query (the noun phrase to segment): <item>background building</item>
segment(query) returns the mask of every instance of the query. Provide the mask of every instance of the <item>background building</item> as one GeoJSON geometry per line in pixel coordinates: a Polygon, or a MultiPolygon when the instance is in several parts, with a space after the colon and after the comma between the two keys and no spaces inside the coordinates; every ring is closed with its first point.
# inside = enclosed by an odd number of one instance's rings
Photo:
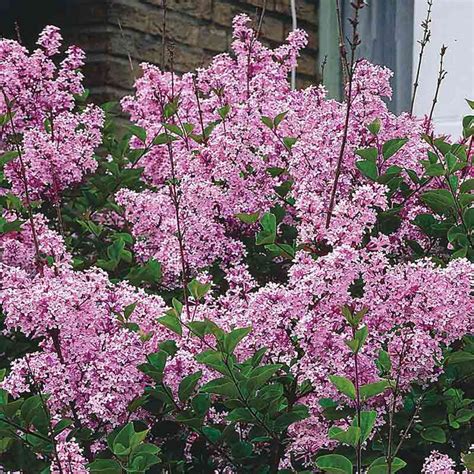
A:
{"type": "MultiPolygon", "coordinates": [[[[45,24],[55,24],[61,27],[67,42],[77,44],[87,51],[86,84],[97,101],[117,99],[129,92],[135,77],[140,74],[139,63],[145,61],[161,64],[163,24],[163,0],[0,0],[0,36],[17,37],[16,22],[23,42],[30,47],[45,24]]],[[[261,35],[263,41],[272,46],[280,45],[292,28],[291,0],[166,0],[166,40],[173,45],[175,71],[184,72],[207,64],[214,55],[228,50],[231,42],[231,21],[236,14],[243,12],[257,20],[265,3],[265,12],[261,35]]],[[[460,130],[460,117],[469,112],[463,98],[474,96],[474,0],[433,0],[431,29],[432,37],[425,54],[415,109],[418,115],[429,111],[435,89],[441,43],[449,46],[444,64],[448,74],[443,84],[434,117],[439,130],[457,134],[460,130]]],[[[359,55],[391,68],[395,74],[392,83],[394,94],[389,106],[396,113],[409,110],[414,73],[418,56],[418,40],[422,33],[420,23],[426,14],[427,0],[366,0],[368,7],[361,11],[360,33],[362,38],[359,55]]],[[[328,58],[323,80],[333,98],[342,96],[335,0],[295,0],[298,27],[308,31],[309,43],[300,60],[297,75],[298,87],[319,82],[322,60],[328,58]]],[[[340,0],[343,18],[350,16],[350,0],[340,0]]],[[[350,24],[344,21],[344,26],[348,35],[350,24]]]]}
{"type": "MultiPolygon", "coordinates": [[[[61,27],[67,42],[73,42],[87,51],[86,83],[96,97],[109,100],[121,97],[130,90],[135,76],[139,74],[139,63],[143,61],[160,64],[161,60],[163,24],[163,0],[0,0],[0,32],[2,36],[16,37],[14,22],[17,21],[23,41],[32,44],[45,24],[54,24],[61,27]]],[[[231,22],[236,14],[245,12],[252,18],[258,18],[263,5],[262,0],[166,0],[166,40],[173,45],[174,67],[177,72],[184,72],[207,64],[214,55],[228,50],[231,42],[231,22]]],[[[299,19],[299,26],[308,32],[309,44],[301,59],[298,71],[298,81],[301,86],[317,81],[318,60],[317,29],[318,21],[317,0],[297,0],[297,15],[299,19]]],[[[262,41],[274,46],[282,43],[293,26],[289,0],[267,0],[261,34],[262,41]]]]}

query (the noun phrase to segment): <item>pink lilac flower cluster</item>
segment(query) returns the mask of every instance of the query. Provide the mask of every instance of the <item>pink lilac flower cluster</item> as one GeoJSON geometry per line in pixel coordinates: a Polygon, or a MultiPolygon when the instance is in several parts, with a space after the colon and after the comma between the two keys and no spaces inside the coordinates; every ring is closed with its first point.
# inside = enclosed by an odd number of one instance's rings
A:
{"type": "Polygon", "coordinates": [[[3,265],[0,269],[2,288],[0,299],[6,318],[5,325],[8,330],[19,330],[30,337],[40,338],[39,351],[14,361],[11,373],[2,386],[15,396],[29,391],[31,380],[50,394],[49,405],[54,413],[63,413],[65,409],[73,409],[83,424],[94,427],[102,421],[114,426],[124,421],[127,413],[127,405],[144,390],[145,377],[136,367],[146,361],[146,354],[157,350],[157,342],[169,338],[171,333],[154,323],[156,316],[165,312],[164,303],[160,297],[147,295],[124,284],[115,286],[110,283],[105,273],[97,269],[84,272],[74,272],[65,264],[53,269],[44,268],[42,273],[32,277],[20,268],[3,265]],[[123,315],[125,307],[134,303],[138,303],[128,321],[121,321],[119,315],[123,315]],[[139,324],[141,331],[131,331],[127,323],[139,324]]]}
{"type": "Polygon", "coordinates": [[[63,439],[58,442],[56,447],[57,453],[57,459],[54,455],[51,467],[51,474],[59,474],[63,473],[72,474],[86,474],[90,472],[86,467],[87,461],[83,455],[82,449],[74,439],[69,440],[63,439]]]}
{"type": "MultiPolygon", "coordinates": [[[[302,401],[309,406],[311,417],[291,428],[293,453],[308,457],[329,443],[319,399],[339,397],[327,377],[332,374],[353,376],[353,361],[345,341],[351,333],[340,309],[345,305],[369,309],[364,321],[370,333],[359,359],[362,383],[379,379],[375,360],[381,347],[387,348],[402,392],[414,381],[424,384],[439,377],[441,348],[474,329],[472,306],[473,264],[460,258],[441,268],[428,259],[411,262],[402,245],[403,239],[419,237],[411,219],[425,210],[416,193],[406,204],[401,228],[395,234],[370,236],[379,212],[388,208],[387,187],[364,178],[355,167],[357,148],[380,147],[389,139],[407,137],[408,143],[388,160],[377,159],[380,173],[393,164],[420,172],[420,160],[426,156],[426,146],[420,137],[425,123],[404,113],[400,117],[390,113],[382,97],[390,97],[390,70],[362,61],[357,63],[348,133],[331,224],[327,226],[327,213],[344,127],[346,104],[327,99],[322,86],[290,91],[287,76],[306,40],[303,32],[293,32],[285,45],[272,51],[259,42],[244,15],[234,19],[234,55],[218,55],[208,67],[180,77],[145,64],[134,94],[121,102],[135,124],[145,129],[147,152],[140,160],[148,188],[142,191],[120,190],[115,197],[136,239],[135,252],[143,261],[153,257],[162,263],[165,283],[177,287],[184,267],[188,277],[208,278],[206,271],[215,262],[223,268],[229,289],[219,296],[207,295],[203,303],[193,302],[193,319],[209,318],[224,329],[251,325],[254,329],[238,350],[242,357],[265,345],[270,360],[289,364],[300,382],[308,378],[315,389],[302,401]],[[296,227],[298,250],[288,269],[287,282],[261,285],[250,275],[242,237],[253,236],[259,224],[246,224],[236,215],[266,212],[277,203],[286,210],[285,223],[296,227]],[[366,127],[379,118],[381,129],[376,138],[366,127]],[[284,198],[274,189],[290,183],[292,187],[284,198]],[[325,251],[317,257],[313,251],[322,244],[325,251]]],[[[147,380],[136,367],[172,333],[155,321],[166,310],[163,300],[122,283],[113,285],[102,270],[73,271],[63,239],[49,229],[45,217],[35,216],[39,251],[55,256],[55,264],[37,273],[31,223],[0,239],[0,298],[8,328],[41,339],[39,351],[16,361],[2,386],[15,396],[27,390],[32,377],[51,395],[48,403],[55,414],[76,412],[82,423],[94,428],[104,419],[112,427],[126,419],[128,403],[142,392],[147,380]],[[121,318],[127,305],[138,302],[128,321],[121,318]],[[138,324],[139,331],[132,330],[127,322],[138,324]]],[[[93,107],[78,116],[73,110],[72,94],[82,89],[76,71],[82,56],[73,48],[57,74],[48,55],[56,53],[60,43],[58,30],[48,28],[40,38],[41,49],[30,55],[14,42],[0,41],[0,83],[15,100],[14,128],[22,134],[28,184],[34,197],[58,199],[61,190],[81,180],[86,172],[93,170],[92,152],[99,139],[101,114],[93,107]],[[49,99],[32,109],[36,85],[47,89],[49,99]],[[51,113],[54,117],[47,129],[43,124],[51,113]],[[79,126],[87,113],[87,125],[79,126]]],[[[167,381],[174,390],[184,376],[198,369],[194,356],[203,345],[185,331],[176,356],[168,365],[167,381]]],[[[18,176],[18,160],[11,162],[7,175],[16,193],[23,196],[24,184],[18,176]]],[[[70,441],[61,448],[65,457],[74,447],[70,441]]],[[[7,145],[10,128],[1,137],[7,145]]],[[[132,146],[144,148],[138,137],[132,146]]],[[[80,452],[74,460],[80,466],[80,452]]]]}
{"type": "Polygon", "coordinates": [[[84,93],[82,82],[83,77],[79,70],[84,61],[84,53],[77,47],[70,47],[58,67],[54,61],[62,44],[62,38],[57,27],[47,26],[38,39],[39,48],[32,53],[15,41],[5,40],[0,41],[0,114],[6,114],[0,133],[0,152],[16,151],[19,155],[5,167],[5,174],[11,182],[12,190],[18,196],[25,196],[25,178],[31,199],[45,198],[56,201],[65,189],[81,181],[84,174],[94,171],[97,165],[93,155],[95,148],[101,143],[101,129],[104,117],[101,109],[95,106],[89,106],[80,111],[74,111],[75,101],[74,96],[84,93]]]}
{"type": "Polygon", "coordinates": [[[422,470],[422,474],[452,474],[456,473],[456,465],[454,461],[447,455],[434,450],[430,454],[425,460],[422,470]]]}

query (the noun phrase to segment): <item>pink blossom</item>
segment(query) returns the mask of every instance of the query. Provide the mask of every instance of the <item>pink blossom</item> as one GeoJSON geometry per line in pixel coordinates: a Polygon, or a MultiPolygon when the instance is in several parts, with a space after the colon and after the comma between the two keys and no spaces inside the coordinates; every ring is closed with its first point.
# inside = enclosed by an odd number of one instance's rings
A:
{"type": "Polygon", "coordinates": [[[430,454],[425,460],[422,470],[422,474],[452,474],[457,473],[455,469],[456,465],[454,461],[447,455],[434,450],[430,454]]]}

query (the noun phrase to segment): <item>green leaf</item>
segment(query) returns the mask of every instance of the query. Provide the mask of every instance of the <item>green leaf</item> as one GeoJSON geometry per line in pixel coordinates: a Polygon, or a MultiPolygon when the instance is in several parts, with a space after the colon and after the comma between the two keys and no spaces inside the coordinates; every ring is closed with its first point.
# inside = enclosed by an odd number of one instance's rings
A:
{"type": "Polygon", "coordinates": [[[293,259],[295,255],[295,248],[289,244],[285,244],[281,243],[283,244],[269,244],[265,245],[265,249],[272,253],[276,256],[282,256],[286,258],[293,259]]]}
{"type": "Polygon", "coordinates": [[[411,169],[405,169],[406,172],[410,178],[413,183],[417,184],[421,181],[420,180],[416,172],[417,171],[415,171],[411,169]]]}
{"type": "Polygon", "coordinates": [[[247,458],[252,455],[253,448],[252,444],[248,442],[244,441],[234,443],[231,447],[231,451],[233,456],[238,459],[243,459],[247,458]]]}
{"type": "MultiPolygon", "coordinates": [[[[389,473],[387,461],[385,457],[380,457],[372,462],[368,469],[367,474],[385,474],[389,473]]],[[[408,464],[399,458],[393,458],[391,466],[391,472],[394,473],[402,469],[408,464]]]]}
{"type": "Polygon", "coordinates": [[[158,322],[166,327],[180,336],[182,336],[182,328],[181,323],[177,316],[173,313],[169,312],[164,316],[158,318],[158,322]]]}
{"type": "Polygon", "coordinates": [[[120,474],[123,472],[120,464],[116,461],[112,459],[98,459],[87,465],[88,470],[93,474],[120,474]]]}
{"type": "Polygon", "coordinates": [[[428,441],[429,441],[437,443],[442,443],[440,444],[446,443],[446,435],[444,431],[441,427],[435,426],[431,427],[429,427],[422,431],[421,434],[422,438],[428,441]]]}
{"type": "Polygon", "coordinates": [[[277,167],[268,167],[266,171],[274,178],[279,176],[286,172],[287,171],[285,168],[277,167]]]}
{"type": "Polygon", "coordinates": [[[266,116],[262,116],[261,119],[262,123],[266,125],[268,128],[273,129],[274,126],[273,121],[270,117],[266,116]]]}
{"type": "Polygon", "coordinates": [[[283,142],[288,151],[291,151],[291,149],[296,142],[297,140],[297,138],[291,137],[284,137],[283,140],[283,142]]]}
{"type": "Polygon", "coordinates": [[[204,284],[195,279],[193,279],[187,286],[190,293],[196,301],[198,301],[202,299],[207,293],[210,289],[211,288],[211,284],[210,283],[204,284]]]}
{"type": "Polygon", "coordinates": [[[341,376],[332,375],[328,377],[331,382],[338,390],[340,392],[347,396],[353,400],[355,400],[356,396],[356,392],[354,384],[348,378],[341,376]]]}
{"type": "Polygon", "coordinates": [[[474,202],[474,194],[462,193],[461,192],[458,196],[458,199],[460,204],[463,208],[470,205],[470,204],[474,202]]]}
{"type": "Polygon", "coordinates": [[[155,369],[160,372],[163,372],[166,364],[166,362],[168,355],[165,351],[160,350],[160,351],[150,354],[147,355],[147,360],[150,365],[155,369]]]}
{"type": "Polygon", "coordinates": [[[154,445],[146,443],[139,446],[132,452],[131,459],[126,470],[131,473],[141,473],[148,472],[148,469],[152,466],[159,463],[161,461],[157,455],[159,452],[159,448],[154,445]]]}
{"type": "Polygon", "coordinates": [[[215,121],[210,123],[204,128],[203,138],[204,137],[205,139],[209,138],[213,131],[216,126],[217,126],[218,122],[219,121],[215,121]]]}
{"type": "Polygon", "coordinates": [[[156,145],[161,145],[170,143],[176,140],[177,138],[170,135],[166,133],[161,133],[156,136],[153,140],[153,144],[156,145]]]}
{"type": "Polygon", "coordinates": [[[388,388],[389,384],[385,379],[380,381],[371,383],[360,386],[360,396],[362,400],[366,400],[370,398],[378,395],[384,392],[388,388]]]}
{"type": "Polygon", "coordinates": [[[201,429],[205,437],[210,440],[211,443],[217,443],[221,437],[221,433],[219,429],[213,427],[205,426],[201,429]]]}
{"type": "Polygon", "coordinates": [[[253,390],[257,389],[262,386],[266,383],[273,377],[276,372],[282,368],[282,364],[269,364],[263,366],[257,367],[250,372],[248,381],[247,382],[247,387],[249,390],[253,390]]]}
{"type": "Polygon", "coordinates": [[[449,230],[447,234],[448,241],[452,243],[456,241],[459,237],[465,237],[465,231],[463,226],[452,226],[449,230]]]}
{"type": "Polygon", "coordinates": [[[275,129],[278,126],[285,117],[287,113],[287,111],[286,111],[279,114],[275,117],[273,123],[274,121],[275,129]]]}
{"type": "Polygon", "coordinates": [[[18,220],[9,221],[0,215],[0,233],[16,232],[20,231],[24,221],[16,219],[18,220]]]}
{"type": "Polygon", "coordinates": [[[344,456],[336,454],[330,454],[316,458],[315,463],[317,467],[325,472],[332,474],[353,474],[353,466],[350,460],[344,456]]]}
{"type": "Polygon", "coordinates": [[[127,305],[124,309],[123,314],[126,320],[127,319],[131,316],[131,315],[135,309],[138,303],[139,302],[134,302],[134,303],[127,305]]]}
{"type": "Polygon", "coordinates": [[[431,190],[426,192],[421,195],[421,200],[437,214],[443,214],[447,213],[450,209],[454,207],[455,203],[451,194],[448,190],[444,189],[440,189],[436,190],[431,190]]]}
{"type": "Polygon", "coordinates": [[[367,129],[375,136],[379,133],[381,125],[381,122],[379,118],[376,118],[375,120],[368,125],[367,124],[367,129]]]}
{"type": "Polygon", "coordinates": [[[43,395],[35,395],[26,399],[21,406],[21,415],[26,425],[32,424],[36,425],[36,422],[42,423],[47,421],[47,415],[44,409],[43,402],[44,400],[43,395]]]}
{"type": "Polygon", "coordinates": [[[7,151],[0,156],[0,168],[2,167],[13,160],[18,156],[18,152],[16,151],[7,151]]]}
{"type": "Polygon", "coordinates": [[[356,166],[362,174],[364,176],[374,181],[376,181],[378,177],[378,172],[376,163],[373,162],[368,160],[364,160],[362,161],[358,161],[356,162],[356,166]]]}
{"type": "Polygon", "coordinates": [[[260,215],[259,211],[254,213],[237,213],[235,217],[241,221],[247,224],[252,224],[258,221],[259,215],[260,215]]]}
{"type": "Polygon", "coordinates": [[[110,260],[116,261],[116,262],[120,261],[122,254],[123,251],[125,247],[125,242],[121,239],[117,239],[116,241],[107,248],[107,254],[110,260]]]}
{"type": "Polygon", "coordinates": [[[159,348],[164,352],[173,358],[176,353],[177,353],[178,349],[175,341],[173,340],[165,340],[159,344],[159,348]]]}
{"type": "Polygon", "coordinates": [[[195,388],[199,380],[202,376],[202,371],[198,371],[185,377],[180,383],[178,389],[178,397],[181,402],[185,402],[189,399],[195,388]]]}
{"type": "Polygon", "coordinates": [[[474,452],[472,453],[464,453],[461,455],[462,461],[465,467],[470,470],[474,470],[474,452]]]}
{"type": "Polygon", "coordinates": [[[465,258],[467,255],[468,250],[467,247],[464,247],[452,253],[450,257],[451,260],[459,258],[465,258]]]}
{"type": "Polygon", "coordinates": [[[460,192],[463,193],[468,193],[473,190],[474,190],[474,178],[470,178],[463,181],[460,186],[460,192]]]}
{"type": "MultiPolygon", "coordinates": [[[[193,321],[188,324],[188,328],[189,327],[193,334],[199,338],[203,338],[207,334],[211,334],[215,336],[220,342],[224,336],[224,331],[219,328],[215,323],[209,320],[205,319],[204,321],[193,321]]],[[[207,352],[215,353],[215,351],[204,351],[207,352]]]]}
{"type": "Polygon", "coordinates": [[[352,327],[357,327],[364,317],[368,310],[368,308],[364,307],[360,310],[354,313],[351,308],[346,305],[344,305],[341,310],[342,314],[352,327]]]}
{"type": "Polygon", "coordinates": [[[458,160],[457,156],[450,152],[447,152],[445,156],[446,162],[448,169],[449,172],[452,172],[458,160]]]}
{"type": "Polygon", "coordinates": [[[252,329],[250,326],[246,328],[238,328],[233,330],[229,333],[224,336],[223,346],[224,352],[228,354],[232,354],[237,345],[250,333],[252,329]]]}
{"type": "Polygon", "coordinates": [[[360,414],[360,428],[359,426],[357,417],[354,417],[353,426],[359,427],[361,435],[360,438],[361,444],[369,437],[372,430],[374,426],[377,415],[376,411],[362,411],[360,414]]]}
{"type": "Polygon", "coordinates": [[[177,316],[180,316],[182,313],[183,308],[183,304],[178,299],[174,298],[172,298],[172,306],[175,311],[177,316]]]}
{"type": "Polygon", "coordinates": [[[278,417],[275,421],[275,429],[279,432],[285,430],[292,424],[303,420],[309,417],[309,413],[308,409],[305,405],[297,404],[299,405],[294,405],[290,412],[284,413],[278,417]]]}
{"type": "Polygon", "coordinates": [[[355,332],[355,335],[353,339],[349,341],[345,341],[349,348],[350,347],[353,352],[354,353],[358,353],[362,347],[368,335],[368,330],[367,326],[363,326],[363,327],[355,332]]]}
{"type": "Polygon", "coordinates": [[[222,107],[218,109],[218,113],[222,120],[225,120],[230,110],[230,106],[231,105],[227,104],[222,107]]]}
{"type": "Polygon", "coordinates": [[[18,411],[21,407],[24,401],[25,400],[21,398],[14,401],[0,405],[0,412],[8,417],[12,417],[16,415],[18,411]]]}
{"type": "Polygon", "coordinates": [[[359,149],[356,152],[356,154],[363,158],[363,159],[371,162],[376,163],[377,158],[378,156],[378,152],[377,148],[373,147],[369,148],[359,149]]]}
{"type": "Polygon", "coordinates": [[[445,170],[442,164],[438,163],[433,163],[435,164],[430,164],[426,166],[425,170],[425,174],[428,176],[433,177],[444,176],[445,174],[445,170]]]}
{"type": "Polygon", "coordinates": [[[391,157],[396,153],[408,142],[408,138],[397,138],[399,139],[395,139],[389,140],[383,144],[382,151],[385,160],[389,159],[391,157]]]}
{"type": "Polygon", "coordinates": [[[147,134],[145,129],[139,126],[135,125],[130,125],[129,127],[129,131],[135,136],[140,139],[141,142],[145,143],[146,141],[147,134]]]}
{"type": "Polygon", "coordinates": [[[111,441],[112,447],[112,451],[115,455],[120,456],[128,456],[132,451],[136,447],[144,440],[149,430],[145,430],[140,432],[136,432],[133,423],[129,423],[123,427],[111,441]]]}
{"type": "Polygon", "coordinates": [[[209,409],[211,404],[209,395],[208,394],[200,393],[193,398],[191,404],[194,411],[201,417],[205,415],[209,409]]]}
{"type": "Polygon", "coordinates": [[[142,266],[136,266],[131,268],[126,278],[134,285],[138,285],[143,282],[152,283],[159,283],[162,277],[161,264],[156,259],[151,259],[142,266]]]}
{"type": "Polygon", "coordinates": [[[226,377],[222,377],[211,381],[201,387],[201,391],[205,393],[209,393],[227,396],[231,398],[239,398],[239,393],[235,385],[230,378],[226,377]]]}
{"type": "Polygon", "coordinates": [[[474,410],[469,409],[465,408],[466,409],[461,409],[456,412],[456,416],[455,417],[457,422],[460,423],[466,423],[470,421],[474,416],[474,410]]]}
{"type": "Polygon", "coordinates": [[[222,354],[220,352],[212,350],[206,350],[196,355],[195,358],[198,362],[212,368],[225,375],[228,375],[229,372],[227,367],[224,363],[222,354]]]}
{"type": "Polygon", "coordinates": [[[474,362],[474,354],[471,353],[466,351],[457,351],[450,354],[447,358],[447,363],[450,364],[455,364],[469,362],[474,362]]]}
{"type": "Polygon", "coordinates": [[[165,129],[174,134],[180,136],[178,137],[183,137],[184,135],[183,131],[178,125],[172,124],[165,124],[163,125],[165,129]]]}
{"type": "Polygon", "coordinates": [[[65,418],[63,419],[62,419],[57,423],[54,426],[53,432],[56,436],[63,432],[63,431],[69,427],[74,424],[74,420],[65,418]]]}
{"type": "Polygon", "coordinates": [[[361,431],[358,427],[352,426],[346,430],[336,427],[331,427],[329,430],[329,438],[350,446],[356,447],[360,439],[361,431]]]}
{"type": "Polygon", "coordinates": [[[262,230],[257,234],[256,239],[256,245],[274,244],[276,237],[276,216],[271,213],[265,213],[262,217],[260,221],[262,228],[262,230]]]}
{"type": "Polygon", "coordinates": [[[473,229],[474,227],[474,208],[469,208],[465,210],[463,214],[463,219],[468,229],[473,229]]]}
{"type": "Polygon", "coordinates": [[[468,104],[470,107],[470,108],[474,110],[474,100],[465,99],[468,104]]]}
{"type": "Polygon", "coordinates": [[[178,101],[179,100],[175,99],[174,100],[166,104],[163,111],[164,112],[164,116],[166,119],[171,117],[172,116],[177,112],[178,108],[178,101]]]}
{"type": "Polygon", "coordinates": [[[242,407],[241,407],[233,409],[226,417],[228,421],[235,422],[239,422],[250,423],[255,422],[255,417],[249,409],[242,407]]]}
{"type": "Polygon", "coordinates": [[[377,360],[380,368],[385,372],[389,373],[392,367],[390,356],[388,352],[382,349],[379,351],[379,355],[377,360]]]}

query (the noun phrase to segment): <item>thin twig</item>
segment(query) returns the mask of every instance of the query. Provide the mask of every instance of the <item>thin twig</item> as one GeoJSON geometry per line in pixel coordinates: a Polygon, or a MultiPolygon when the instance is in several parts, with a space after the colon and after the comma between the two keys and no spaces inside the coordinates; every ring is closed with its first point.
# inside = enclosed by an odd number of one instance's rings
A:
{"type": "Polygon", "coordinates": [[[193,86],[197,104],[198,113],[201,130],[202,135],[204,144],[207,145],[207,138],[205,134],[205,129],[202,111],[199,94],[199,89],[198,91],[196,76],[193,76],[193,86]]]}
{"type": "MultiPolygon", "coordinates": [[[[357,426],[361,428],[361,404],[360,389],[359,370],[358,353],[358,349],[354,353],[355,384],[356,396],[356,408],[357,426]]],[[[362,447],[360,439],[356,447],[356,465],[357,463],[356,472],[357,474],[361,474],[362,464],[362,447]]],[[[356,328],[354,325],[352,328],[352,336],[354,340],[356,337],[356,328]]]]}
{"type": "Polygon", "coordinates": [[[263,0],[260,14],[256,32],[255,35],[255,39],[258,39],[260,35],[263,23],[263,20],[266,12],[267,0],[263,0]]]}
{"type": "Polygon", "coordinates": [[[128,48],[128,43],[125,39],[125,38],[120,18],[118,18],[117,21],[119,28],[121,36],[125,46],[128,59],[129,63],[130,69],[133,75],[135,75],[134,72],[134,68],[130,52],[128,48]]]}
{"type": "Polygon", "coordinates": [[[350,70],[347,58],[347,53],[345,45],[343,29],[342,18],[341,10],[339,0],[335,0],[337,21],[338,21],[338,27],[339,49],[339,55],[340,57],[342,74],[343,78],[342,83],[344,88],[348,81],[348,77],[350,70]]]}
{"type": "Polygon", "coordinates": [[[420,49],[416,74],[415,79],[413,86],[413,92],[411,100],[410,111],[410,115],[412,115],[414,107],[417,90],[419,85],[419,81],[421,66],[425,48],[430,40],[431,36],[430,22],[431,24],[431,11],[433,0],[427,0],[428,9],[427,10],[427,15],[425,19],[421,24],[423,31],[423,38],[417,42],[420,44],[420,49]]]}
{"type": "Polygon", "coordinates": [[[20,164],[20,173],[24,188],[27,210],[31,228],[35,252],[36,263],[39,271],[42,269],[41,262],[39,243],[33,216],[32,206],[30,197],[27,177],[26,172],[26,167],[23,158],[22,150],[18,141],[18,136],[15,127],[13,117],[13,113],[10,102],[3,88],[1,89],[7,110],[7,115],[9,119],[11,128],[14,138],[14,143],[18,156],[20,164]]]}
{"type": "Polygon", "coordinates": [[[166,22],[167,8],[167,4],[166,0],[162,0],[163,15],[162,30],[162,42],[161,63],[161,68],[164,72],[165,71],[166,49],[166,22]]]}
{"type": "Polygon", "coordinates": [[[402,349],[399,355],[398,370],[396,378],[395,385],[392,391],[392,404],[389,410],[389,431],[387,453],[387,466],[388,474],[392,474],[392,467],[394,456],[392,450],[394,426],[394,417],[397,403],[397,399],[399,392],[399,388],[400,382],[401,372],[403,361],[406,355],[407,341],[404,337],[402,341],[403,344],[402,349]]]}
{"type": "Polygon", "coordinates": [[[55,438],[49,410],[39,387],[35,379],[28,360],[28,356],[25,359],[26,366],[27,364],[29,378],[31,379],[31,385],[33,393],[37,395],[40,399],[43,409],[47,419],[50,439],[49,440],[53,446],[54,455],[56,459],[58,466],[59,474],[62,474],[63,472],[55,438]]]}
{"type": "Polygon", "coordinates": [[[249,47],[247,57],[247,99],[250,98],[250,82],[251,56],[253,48],[254,42],[258,40],[263,24],[263,20],[265,15],[266,9],[266,5],[267,1],[263,0],[262,7],[259,18],[256,30],[254,34],[250,39],[249,43],[249,47]]]}
{"type": "Polygon", "coordinates": [[[432,120],[433,115],[436,104],[438,102],[438,98],[441,85],[447,74],[447,70],[446,72],[443,68],[444,57],[447,49],[446,45],[442,45],[440,52],[440,58],[439,69],[438,73],[437,84],[429,116],[427,127],[429,127],[432,120]]]}
{"type": "Polygon", "coordinates": [[[346,102],[346,113],[342,140],[335,173],[326,220],[326,228],[329,228],[335,203],[335,199],[337,190],[338,182],[340,177],[343,159],[347,140],[351,107],[352,103],[352,93],[353,79],[356,66],[356,51],[357,47],[360,43],[360,39],[357,30],[359,19],[359,13],[365,4],[363,0],[356,0],[351,4],[354,11],[353,16],[350,22],[352,26],[352,41],[350,41],[351,52],[351,56],[349,68],[348,91],[346,102]]]}

